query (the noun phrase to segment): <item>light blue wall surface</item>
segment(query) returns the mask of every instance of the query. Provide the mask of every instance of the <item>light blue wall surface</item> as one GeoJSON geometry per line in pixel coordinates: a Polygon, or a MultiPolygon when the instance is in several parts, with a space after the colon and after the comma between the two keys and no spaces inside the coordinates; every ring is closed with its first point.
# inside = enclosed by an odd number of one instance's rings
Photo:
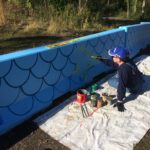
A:
{"type": "Polygon", "coordinates": [[[24,121],[30,117],[34,114],[45,108],[51,104],[53,100],[69,91],[73,91],[79,88],[88,83],[97,75],[106,71],[110,70],[110,68],[105,66],[103,63],[91,59],[90,55],[100,55],[104,57],[108,58],[107,51],[112,48],[119,46],[129,48],[131,56],[134,56],[138,52],[140,48],[146,47],[146,45],[150,44],[150,25],[149,23],[142,23],[137,25],[129,26],[124,26],[119,28],[83,37],[50,45],[34,48],[26,50],[3,55],[0,56],[0,134],[2,134],[24,121]]]}

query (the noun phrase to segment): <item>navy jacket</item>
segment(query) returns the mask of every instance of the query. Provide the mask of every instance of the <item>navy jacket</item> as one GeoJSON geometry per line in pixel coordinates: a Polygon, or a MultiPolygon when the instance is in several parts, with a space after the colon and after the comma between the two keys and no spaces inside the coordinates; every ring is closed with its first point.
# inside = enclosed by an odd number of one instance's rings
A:
{"type": "Polygon", "coordinates": [[[113,60],[100,60],[103,62],[107,65],[112,67],[118,71],[118,81],[117,96],[118,100],[122,101],[125,96],[126,90],[127,87],[129,90],[130,91],[136,87],[138,83],[139,80],[141,80],[142,73],[138,70],[137,66],[131,61],[126,62],[121,65],[120,66],[114,63],[113,60]]]}

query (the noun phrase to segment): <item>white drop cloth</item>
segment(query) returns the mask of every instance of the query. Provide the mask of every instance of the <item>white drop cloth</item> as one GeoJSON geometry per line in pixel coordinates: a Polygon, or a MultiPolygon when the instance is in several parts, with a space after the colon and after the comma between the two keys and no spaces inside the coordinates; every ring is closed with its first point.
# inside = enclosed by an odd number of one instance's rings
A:
{"type": "MultiPolygon", "coordinates": [[[[130,94],[127,94],[127,99],[129,99],[129,101],[125,103],[126,112],[118,112],[117,108],[113,108],[113,106],[105,106],[99,109],[92,113],[96,109],[91,107],[88,102],[87,105],[89,112],[92,115],[84,119],[82,116],[81,109],[79,105],[74,101],[76,97],[75,95],[56,108],[52,110],[37,118],[35,121],[40,127],[43,130],[48,134],[60,142],[68,147],[72,150],[132,150],[135,144],[139,142],[140,140],[145,134],[150,127],[150,77],[144,76],[146,81],[144,87],[147,91],[143,95],[135,96],[128,96],[130,94]]],[[[141,71],[146,75],[150,75],[150,57],[146,56],[141,56],[143,57],[138,58],[138,66],[141,71]]],[[[115,94],[116,90],[108,85],[106,79],[103,79],[104,83],[100,84],[106,88],[97,91],[99,92],[105,91],[111,94],[115,94]]]]}

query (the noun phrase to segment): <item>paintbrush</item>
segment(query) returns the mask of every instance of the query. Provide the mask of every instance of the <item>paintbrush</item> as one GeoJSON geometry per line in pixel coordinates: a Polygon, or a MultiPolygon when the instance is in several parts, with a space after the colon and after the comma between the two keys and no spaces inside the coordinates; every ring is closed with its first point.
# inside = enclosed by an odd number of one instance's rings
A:
{"type": "Polygon", "coordinates": [[[107,60],[109,58],[104,58],[101,56],[91,56],[92,59],[98,59],[101,60],[99,59],[107,60]]]}

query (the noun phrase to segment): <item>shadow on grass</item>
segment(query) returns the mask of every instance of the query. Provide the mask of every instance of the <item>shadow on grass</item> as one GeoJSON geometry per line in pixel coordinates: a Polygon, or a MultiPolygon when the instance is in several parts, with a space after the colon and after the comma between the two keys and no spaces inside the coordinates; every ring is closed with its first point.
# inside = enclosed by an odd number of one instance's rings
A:
{"type": "Polygon", "coordinates": [[[38,36],[34,37],[21,37],[8,39],[2,40],[0,40],[0,54],[4,54],[20,50],[30,48],[41,46],[54,43],[66,40],[71,39],[71,37],[67,37],[55,36],[38,36]]]}
{"type": "Polygon", "coordinates": [[[86,35],[95,34],[93,33],[101,32],[99,31],[91,31],[86,30],[78,32],[72,31],[72,34],[67,36],[34,36],[18,37],[6,39],[0,39],[0,55],[5,54],[12,52],[23,50],[30,48],[32,48],[40,46],[44,46],[46,45],[55,43],[71,39],[79,37],[86,35]]]}

